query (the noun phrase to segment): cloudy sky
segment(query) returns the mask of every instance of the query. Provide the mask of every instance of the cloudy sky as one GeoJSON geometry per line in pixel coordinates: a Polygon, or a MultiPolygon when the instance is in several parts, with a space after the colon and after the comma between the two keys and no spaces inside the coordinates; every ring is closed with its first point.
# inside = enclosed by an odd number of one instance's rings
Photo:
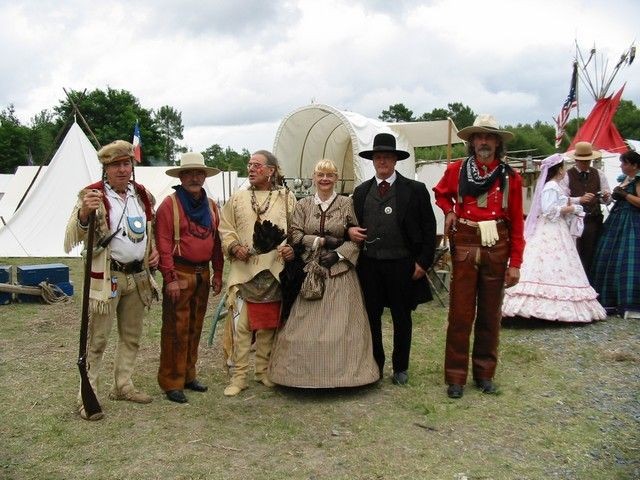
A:
{"type": "MultiPolygon", "coordinates": [[[[595,44],[598,52],[593,65],[601,69],[607,59],[609,73],[623,52],[640,39],[640,3],[636,0],[486,0],[481,2],[462,0],[237,0],[199,1],[140,0],[136,2],[60,0],[44,1],[0,0],[0,109],[14,103],[18,117],[26,123],[35,113],[55,105],[64,95],[62,87],[80,90],[111,87],[131,91],[147,109],[170,105],[182,112],[186,146],[199,151],[215,143],[237,149],[271,148],[278,125],[287,113],[315,101],[375,118],[392,103],[403,103],[418,115],[457,101],[469,106],[477,113],[494,113],[502,124],[530,123],[539,120],[551,122],[567,95],[576,40],[585,53],[595,44]]],[[[627,82],[623,98],[640,105],[640,58],[620,72],[611,91],[627,82]]],[[[585,115],[593,103],[581,84],[581,114],[585,115]]]]}

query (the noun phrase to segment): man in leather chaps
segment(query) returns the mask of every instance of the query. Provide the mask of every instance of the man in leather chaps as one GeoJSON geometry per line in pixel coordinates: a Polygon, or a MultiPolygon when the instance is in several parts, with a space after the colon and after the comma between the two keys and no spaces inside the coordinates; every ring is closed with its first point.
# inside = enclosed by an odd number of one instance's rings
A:
{"type": "Polygon", "coordinates": [[[476,385],[483,393],[496,393],[496,388],[493,382],[497,363],[502,300],[505,287],[513,286],[518,282],[524,247],[523,229],[522,180],[518,173],[503,161],[504,143],[514,137],[512,133],[499,129],[496,121],[491,115],[479,115],[473,125],[458,132],[459,137],[468,142],[469,157],[449,164],[442,178],[434,188],[436,203],[445,213],[445,233],[449,236],[452,253],[452,273],[445,358],[445,381],[448,385],[447,395],[451,398],[461,398],[467,380],[471,331],[475,330],[472,351],[472,374],[476,385]]]}

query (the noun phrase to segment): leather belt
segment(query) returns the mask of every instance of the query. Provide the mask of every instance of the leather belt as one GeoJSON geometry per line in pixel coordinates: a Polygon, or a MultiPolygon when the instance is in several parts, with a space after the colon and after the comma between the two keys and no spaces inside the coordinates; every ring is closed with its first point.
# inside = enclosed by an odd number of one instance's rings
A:
{"type": "Polygon", "coordinates": [[[190,272],[196,273],[200,273],[209,270],[209,262],[192,262],[182,257],[174,256],[174,263],[176,267],[181,270],[186,270],[190,272]]]}
{"type": "MultiPolygon", "coordinates": [[[[474,221],[463,218],[458,218],[457,221],[466,225],[474,227],[479,227],[479,223],[474,221]]],[[[495,220],[497,224],[499,224],[505,222],[505,219],[501,218],[495,220]]]]}
{"type": "Polygon", "coordinates": [[[143,271],[143,263],[138,260],[127,263],[123,263],[116,261],[118,260],[111,259],[110,267],[112,271],[118,271],[127,274],[137,273],[143,271]]]}

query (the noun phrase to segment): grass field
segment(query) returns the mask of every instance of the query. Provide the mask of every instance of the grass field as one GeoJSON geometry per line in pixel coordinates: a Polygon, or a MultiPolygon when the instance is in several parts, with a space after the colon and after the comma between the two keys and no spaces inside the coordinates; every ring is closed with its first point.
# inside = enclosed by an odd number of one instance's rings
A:
{"type": "MultiPolygon", "coordinates": [[[[159,355],[160,305],[154,305],[146,321],[134,383],[154,397],[152,405],[140,405],[108,400],[115,332],[105,357],[104,389],[98,393],[106,416],[99,422],[85,422],[75,412],[81,273],[79,260],[35,259],[30,263],[51,263],[61,261],[70,265],[77,292],[72,303],[51,305],[15,304],[0,306],[0,478],[15,479],[415,479],[640,479],[640,320],[613,318],[592,325],[512,324],[502,328],[500,366],[496,378],[500,394],[489,397],[468,386],[461,401],[447,399],[443,382],[443,359],[446,311],[435,303],[420,307],[414,316],[414,331],[409,386],[392,386],[387,370],[384,381],[367,388],[327,391],[268,388],[254,382],[237,398],[226,398],[221,394],[227,380],[221,361],[218,333],[213,347],[206,346],[211,317],[207,317],[199,363],[200,379],[211,387],[206,394],[188,393],[190,404],[180,405],[166,401],[156,382],[159,355]]],[[[385,322],[385,343],[390,344],[390,323],[385,322]]],[[[23,259],[11,259],[10,263],[23,264],[23,259]]],[[[210,312],[218,302],[212,298],[210,312]]]]}

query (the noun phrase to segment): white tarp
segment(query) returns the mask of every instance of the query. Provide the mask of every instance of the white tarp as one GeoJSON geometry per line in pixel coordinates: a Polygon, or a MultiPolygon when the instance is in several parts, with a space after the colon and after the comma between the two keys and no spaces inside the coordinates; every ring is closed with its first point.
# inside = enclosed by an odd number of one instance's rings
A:
{"type": "Polygon", "coordinates": [[[394,134],[397,141],[397,148],[410,152],[410,157],[397,163],[396,168],[401,174],[409,178],[415,178],[415,168],[414,147],[447,144],[448,128],[452,129],[452,138],[458,143],[455,126],[451,121],[403,123],[395,124],[365,117],[357,113],[339,110],[327,105],[313,104],[295,110],[284,118],[276,133],[273,150],[281,164],[285,177],[302,179],[311,177],[315,163],[320,159],[329,158],[335,162],[342,182],[336,189],[341,193],[351,193],[354,187],[373,176],[375,172],[371,161],[359,157],[358,152],[372,149],[374,135],[384,132],[394,134]]]}
{"type": "Polygon", "coordinates": [[[18,166],[15,173],[9,177],[11,177],[4,190],[4,194],[0,200],[0,217],[3,217],[0,221],[0,227],[10,219],[14,214],[21,200],[26,199],[25,194],[28,196],[36,189],[38,184],[44,176],[47,166],[40,167],[36,166],[18,166]],[[41,168],[40,173],[37,172],[41,168]]]}
{"type": "MultiPolygon", "coordinates": [[[[173,186],[180,184],[179,178],[169,177],[165,172],[169,169],[175,167],[161,166],[139,166],[135,168],[135,176],[136,182],[142,184],[151,192],[155,199],[157,208],[164,199],[164,198],[174,192],[173,186]]],[[[206,179],[204,188],[208,196],[220,205],[224,204],[229,197],[237,188],[238,178],[238,171],[232,171],[230,172],[226,171],[206,179]]]]}
{"type": "MultiPolygon", "coordinates": [[[[66,256],[63,250],[63,241],[67,220],[77,199],[76,193],[83,187],[99,178],[101,174],[101,167],[97,157],[96,151],[78,125],[73,123],[45,172],[39,172],[41,178],[37,186],[24,201],[19,209],[0,230],[0,257],[59,257],[66,256]]],[[[79,251],[72,254],[78,255],[79,251]]]]}
{"type": "Polygon", "coordinates": [[[0,201],[6,192],[8,187],[8,186],[13,178],[14,174],[0,174],[0,201]]]}
{"type": "Polygon", "coordinates": [[[435,204],[435,197],[433,189],[443,176],[447,166],[447,162],[437,162],[422,163],[417,167],[416,178],[417,179],[425,184],[430,195],[431,202],[437,224],[437,234],[443,234],[444,228],[444,215],[440,207],[435,204]]]}

